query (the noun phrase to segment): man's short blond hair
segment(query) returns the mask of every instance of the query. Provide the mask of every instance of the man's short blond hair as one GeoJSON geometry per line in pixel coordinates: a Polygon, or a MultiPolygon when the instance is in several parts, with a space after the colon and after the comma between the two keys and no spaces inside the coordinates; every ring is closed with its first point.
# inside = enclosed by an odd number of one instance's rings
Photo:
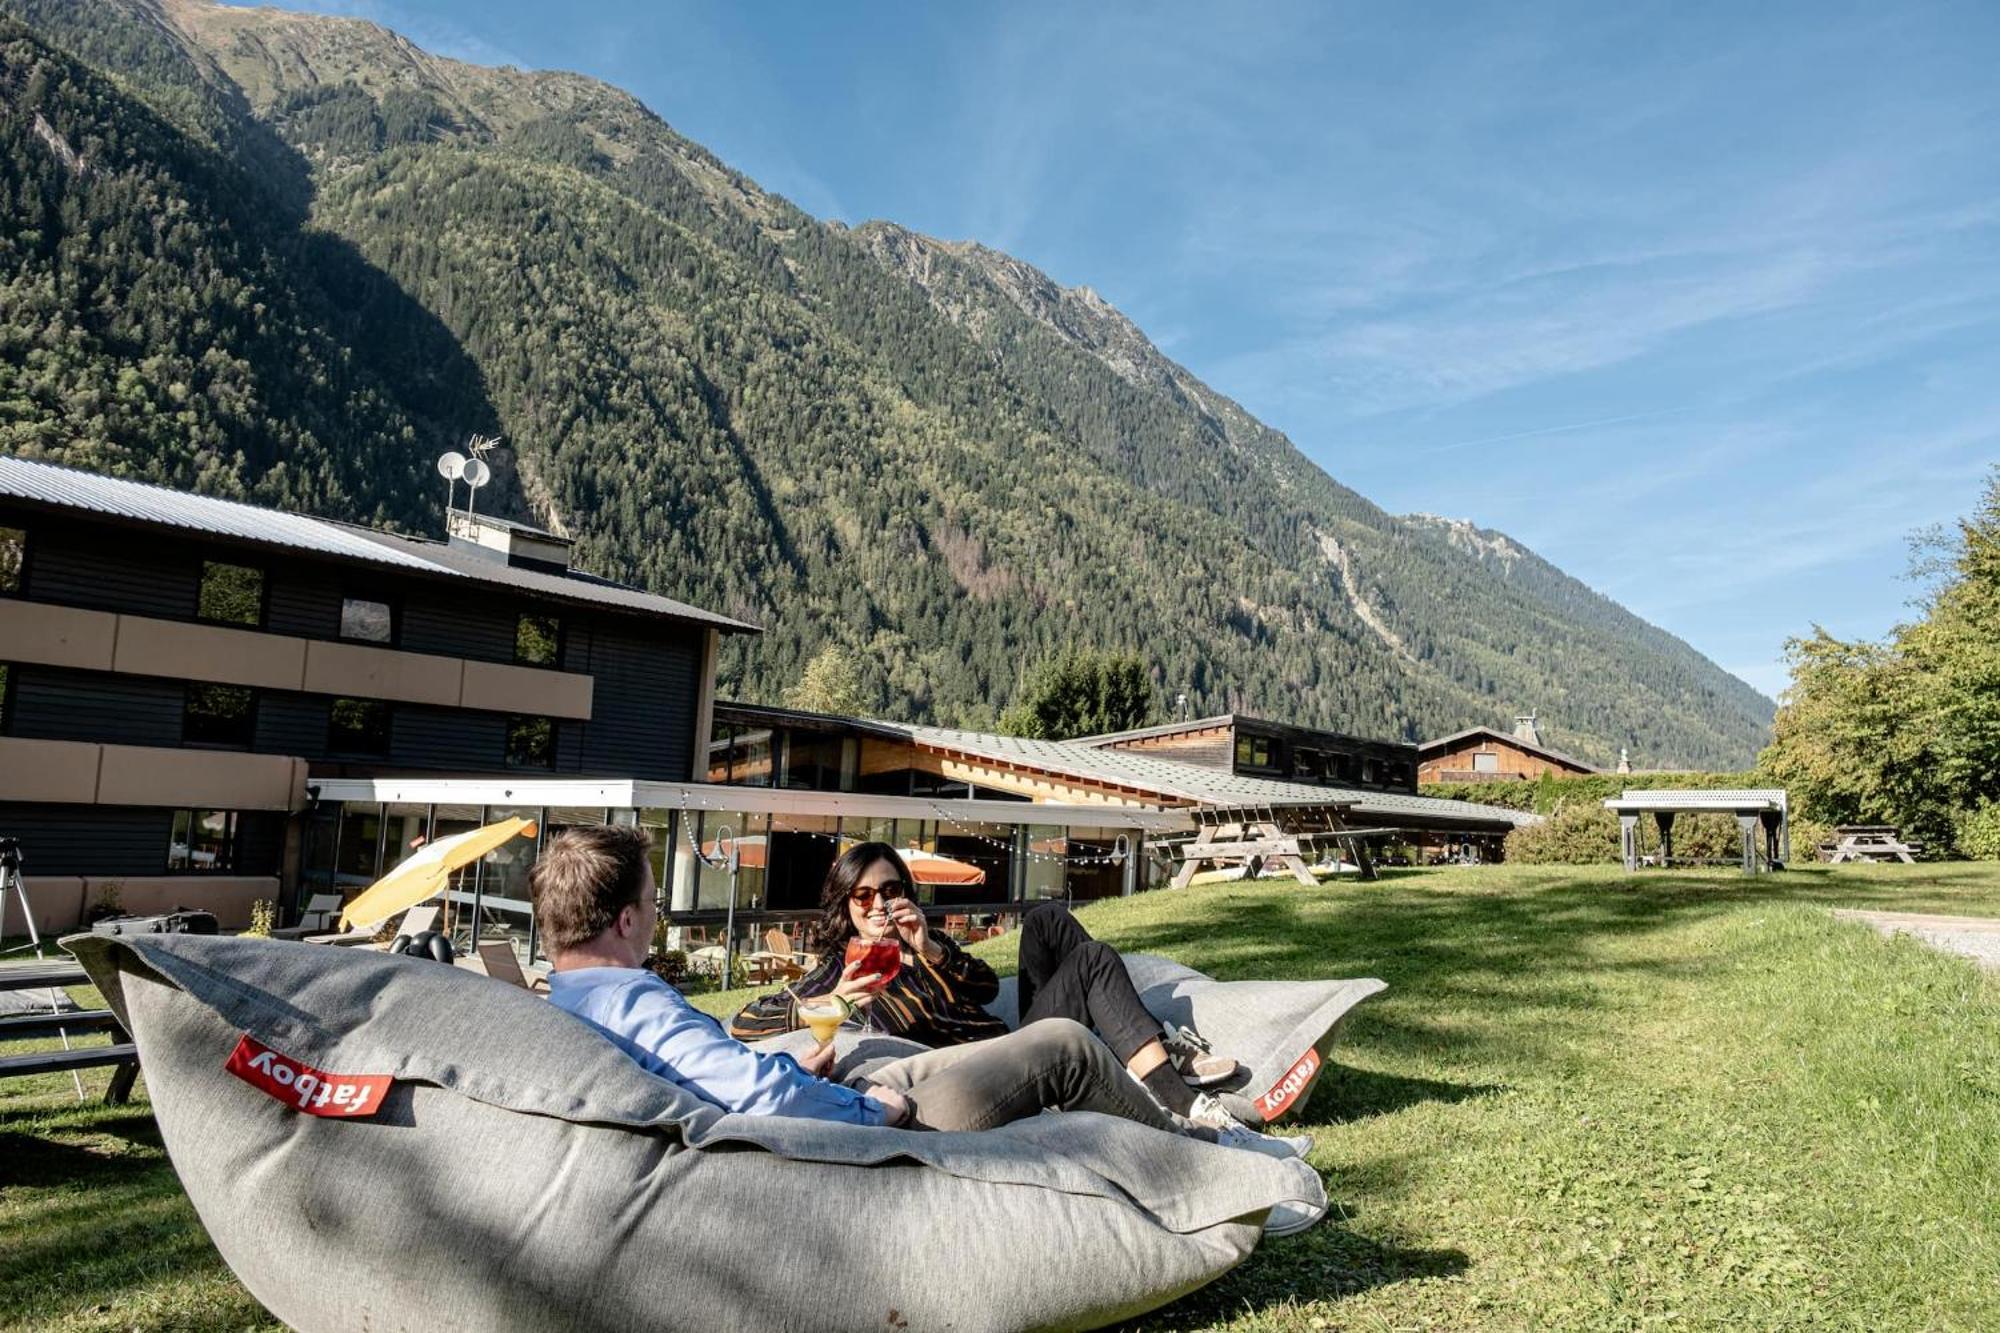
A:
{"type": "Polygon", "coordinates": [[[531,895],[538,928],[550,953],[561,953],[580,947],[610,928],[624,908],[640,902],[652,839],[644,829],[633,826],[590,826],[567,829],[548,843],[529,874],[531,895]]]}

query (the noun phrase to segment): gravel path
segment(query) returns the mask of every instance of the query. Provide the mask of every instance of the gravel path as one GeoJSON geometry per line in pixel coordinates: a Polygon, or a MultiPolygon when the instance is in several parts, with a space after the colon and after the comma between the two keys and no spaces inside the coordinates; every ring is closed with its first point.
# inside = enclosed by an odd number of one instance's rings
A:
{"type": "Polygon", "coordinates": [[[1959,917],[1925,914],[1846,910],[1834,911],[1836,919],[1858,921],[1871,925],[1886,936],[1907,934],[1933,948],[1967,957],[1986,968],[2000,970],[2000,918],[1959,917]]]}

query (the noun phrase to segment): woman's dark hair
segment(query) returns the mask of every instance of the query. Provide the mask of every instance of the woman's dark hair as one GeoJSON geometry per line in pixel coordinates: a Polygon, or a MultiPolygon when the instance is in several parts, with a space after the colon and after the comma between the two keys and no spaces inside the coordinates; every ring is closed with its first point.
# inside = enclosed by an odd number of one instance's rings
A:
{"type": "Polygon", "coordinates": [[[840,855],[828,870],[820,898],[822,914],[814,928],[815,946],[822,954],[843,948],[849,938],[856,934],[848,908],[849,896],[866,872],[879,862],[890,862],[906,885],[913,883],[907,866],[897,850],[887,842],[871,841],[857,844],[840,855]]]}

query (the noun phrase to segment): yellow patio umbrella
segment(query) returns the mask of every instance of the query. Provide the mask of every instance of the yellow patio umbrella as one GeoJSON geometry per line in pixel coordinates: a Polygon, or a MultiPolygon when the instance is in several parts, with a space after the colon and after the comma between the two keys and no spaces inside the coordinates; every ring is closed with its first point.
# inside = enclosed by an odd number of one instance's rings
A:
{"type": "Polygon", "coordinates": [[[514,817],[428,843],[344,906],[340,920],[343,930],[357,923],[379,922],[440,892],[454,872],[474,862],[517,835],[532,838],[537,832],[535,821],[514,817]]]}

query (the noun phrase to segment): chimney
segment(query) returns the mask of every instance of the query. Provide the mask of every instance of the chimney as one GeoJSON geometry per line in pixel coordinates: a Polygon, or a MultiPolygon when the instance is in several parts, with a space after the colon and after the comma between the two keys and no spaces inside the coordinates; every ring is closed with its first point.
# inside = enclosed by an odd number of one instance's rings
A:
{"type": "Polygon", "coordinates": [[[450,546],[509,565],[560,574],[570,568],[571,541],[548,531],[481,514],[453,511],[448,514],[447,528],[450,546]]]}
{"type": "Polygon", "coordinates": [[[1542,742],[1538,732],[1536,715],[1516,715],[1514,734],[1515,738],[1535,746],[1541,746],[1542,742]]]}
{"type": "Polygon", "coordinates": [[[1621,747],[1617,769],[1619,774],[1630,774],[1631,770],[1628,751],[1625,747],[1621,747]]]}

